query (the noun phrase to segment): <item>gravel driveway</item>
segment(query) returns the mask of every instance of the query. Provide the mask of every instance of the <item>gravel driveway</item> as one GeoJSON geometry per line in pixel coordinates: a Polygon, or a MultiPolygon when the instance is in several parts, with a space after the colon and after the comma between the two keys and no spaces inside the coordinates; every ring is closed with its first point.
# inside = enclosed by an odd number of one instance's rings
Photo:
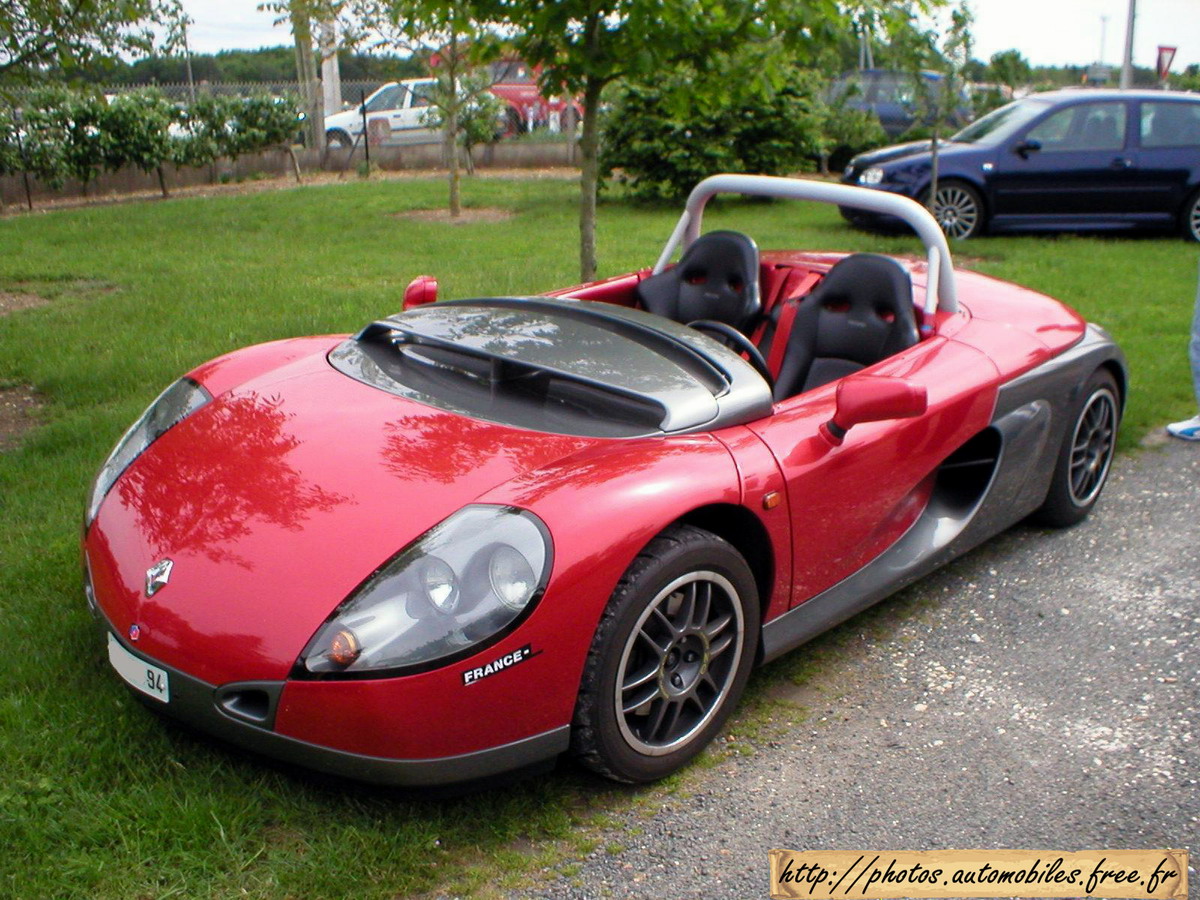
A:
{"type": "Polygon", "coordinates": [[[1018,526],[890,602],[810,645],[823,658],[820,668],[799,687],[787,683],[773,693],[805,709],[751,754],[691,772],[679,789],[617,815],[618,825],[598,835],[600,849],[510,896],[557,898],[766,898],[768,849],[910,850],[982,847],[1062,850],[1182,847],[1200,853],[1200,722],[1200,446],[1174,442],[1119,460],[1100,506],[1085,524],[1059,533],[1018,526]]]}

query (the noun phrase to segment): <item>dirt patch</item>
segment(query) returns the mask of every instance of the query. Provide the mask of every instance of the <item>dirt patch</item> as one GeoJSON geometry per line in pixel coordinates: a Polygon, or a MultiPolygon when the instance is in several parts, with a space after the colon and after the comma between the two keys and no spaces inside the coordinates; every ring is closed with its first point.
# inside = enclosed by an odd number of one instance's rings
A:
{"type": "Polygon", "coordinates": [[[0,290],[0,316],[6,315],[20,311],[49,305],[51,301],[47,298],[34,293],[14,292],[0,290]]]}
{"type": "MultiPolygon", "coordinates": [[[[360,180],[352,171],[306,171],[299,185],[291,174],[212,184],[170,187],[170,198],[252,194],[270,191],[348,183],[360,180]]],[[[158,189],[146,189],[120,194],[107,194],[90,197],[43,197],[36,200],[33,213],[43,213],[58,209],[163,200],[158,189]]],[[[543,168],[481,168],[473,178],[484,180],[570,180],[579,178],[579,170],[571,167],[547,167],[543,168]]],[[[407,169],[374,172],[369,180],[380,181],[446,179],[445,171],[433,169],[407,169]]],[[[7,205],[0,217],[31,214],[24,203],[7,205]]]]}
{"type": "Polygon", "coordinates": [[[14,448],[23,436],[37,424],[33,413],[43,405],[32,388],[21,386],[12,388],[0,388],[0,452],[14,448]]]}
{"type": "Polygon", "coordinates": [[[426,222],[436,222],[453,225],[460,225],[484,222],[499,222],[506,221],[514,217],[515,213],[510,210],[498,208],[464,208],[458,217],[452,217],[447,209],[426,209],[390,214],[394,218],[426,222]]]}

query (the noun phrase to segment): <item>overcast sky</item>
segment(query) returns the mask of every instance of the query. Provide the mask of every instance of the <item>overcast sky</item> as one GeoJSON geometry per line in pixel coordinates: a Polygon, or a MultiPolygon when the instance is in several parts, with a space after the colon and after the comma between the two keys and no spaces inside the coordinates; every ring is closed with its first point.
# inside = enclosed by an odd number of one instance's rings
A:
{"type": "MultiPolygon", "coordinates": [[[[1123,53],[1129,0],[968,0],[975,16],[975,56],[986,61],[994,52],[1015,48],[1033,63],[1046,65],[1085,64],[1097,61],[1103,49],[1103,61],[1118,65],[1123,53]],[[1107,27],[1102,26],[1102,17],[1107,17],[1107,27]]],[[[288,25],[272,26],[274,14],[257,11],[257,0],[184,0],[184,6],[194,22],[188,37],[194,52],[211,53],[226,49],[247,49],[291,43],[288,25]]],[[[1190,63],[1200,63],[1200,0],[1137,0],[1134,57],[1135,64],[1153,68],[1159,44],[1178,47],[1172,71],[1179,72],[1190,63]]]]}

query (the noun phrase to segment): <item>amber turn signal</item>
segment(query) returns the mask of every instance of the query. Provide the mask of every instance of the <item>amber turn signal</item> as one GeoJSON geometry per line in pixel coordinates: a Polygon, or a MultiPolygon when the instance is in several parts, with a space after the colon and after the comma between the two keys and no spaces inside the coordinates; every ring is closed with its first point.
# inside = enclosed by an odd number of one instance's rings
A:
{"type": "Polygon", "coordinates": [[[343,667],[348,666],[356,660],[361,652],[361,647],[355,634],[347,629],[343,629],[334,636],[331,642],[328,657],[333,663],[343,667]]]}

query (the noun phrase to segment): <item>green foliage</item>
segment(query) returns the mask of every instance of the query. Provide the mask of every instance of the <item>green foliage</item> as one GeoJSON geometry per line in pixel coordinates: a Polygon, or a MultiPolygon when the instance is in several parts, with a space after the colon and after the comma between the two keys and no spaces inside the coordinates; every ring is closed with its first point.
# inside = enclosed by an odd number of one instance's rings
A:
{"type": "Polygon", "coordinates": [[[6,0],[0,7],[0,85],[38,81],[47,67],[56,66],[62,70],[72,70],[98,59],[121,53],[147,52],[154,44],[150,25],[167,23],[179,14],[177,0],[76,0],[72,2],[47,2],[43,0],[6,0]]]}
{"type": "Polygon", "coordinates": [[[15,111],[9,107],[0,106],[0,175],[15,174],[21,172],[24,168],[18,135],[19,124],[16,119],[15,111]]]}
{"type": "Polygon", "coordinates": [[[822,152],[826,154],[829,168],[837,172],[856,154],[887,143],[887,136],[877,115],[871,110],[848,108],[839,102],[822,106],[822,123],[821,128],[822,152]]]}
{"type": "Polygon", "coordinates": [[[818,99],[819,83],[815,74],[793,70],[778,89],[756,90],[748,83],[732,87],[723,76],[713,80],[685,64],[649,83],[624,83],[617,92],[605,122],[605,143],[601,159],[602,171],[627,187],[632,196],[642,200],[672,200],[684,197],[699,180],[716,172],[726,171],[781,175],[799,170],[823,148],[824,107],[818,99]],[[698,113],[693,103],[706,96],[706,108],[698,113]]]}
{"type": "Polygon", "coordinates": [[[119,95],[113,98],[103,111],[99,125],[101,136],[100,141],[104,167],[112,172],[126,165],[132,165],[146,172],[154,170],[172,158],[172,142],[169,129],[176,116],[176,108],[157,91],[150,89],[119,95]]]}
{"type": "Polygon", "coordinates": [[[95,178],[106,162],[101,124],[106,110],[104,98],[94,93],[79,93],[56,87],[40,90],[30,96],[23,109],[26,133],[26,157],[29,170],[48,185],[59,186],[69,177],[86,183],[95,178]]]}
{"type": "Polygon", "coordinates": [[[149,173],[167,162],[200,167],[222,156],[229,158],[290,142],[297,129],[298,113],[294,100],[261,94],[245,98],[202,95],[189,107],[178,107],[152,88],[116,96],[109,102],[97,94],[54,87],[29,94],[22,107],[23,156],[17,142],[18,125],[11,110],[0,111],[0,172],[28,171],[48,185],[59,188],[67,178],[89,182],[102,170],[115,170],[129,164],[149,173]]]}
{"type": "Polygon", "coordinates": [[[296,134],[299,126],[299,110],[296,102],[292,99],[261,94],[235,99],[231,106],[229,119],[225,130],[227,137],[221,149],[222,155],[234,158],[240,155],[271,147],[289,143],[296,134]]]}
{"type": "MultiPolygon", "coordinates": [[[[493,84],[490,75],[482,71],[469,74],[459,80],[458,87],[456,123],[457,127],[457,143],[469,151],[474,146],[493,142],[497,138],[506,108],[505,103],[487,89],[493,84]]],[[[439,129],[444,128],[446,101],[438,95],[448,88],[439,77],[437,90],[434,95],[434,104],[424,113],[423,122],[427,127],[439,129]]]]}
{"type": "Polygon", "coordinates": [[[1017,49],[1010,49],[993,54],[988,65],[988,75],[990,80],[1014,89],[1024,87],[1030,83],[1033,77],[1033,71],[1027,59],[1017,49]]]}

